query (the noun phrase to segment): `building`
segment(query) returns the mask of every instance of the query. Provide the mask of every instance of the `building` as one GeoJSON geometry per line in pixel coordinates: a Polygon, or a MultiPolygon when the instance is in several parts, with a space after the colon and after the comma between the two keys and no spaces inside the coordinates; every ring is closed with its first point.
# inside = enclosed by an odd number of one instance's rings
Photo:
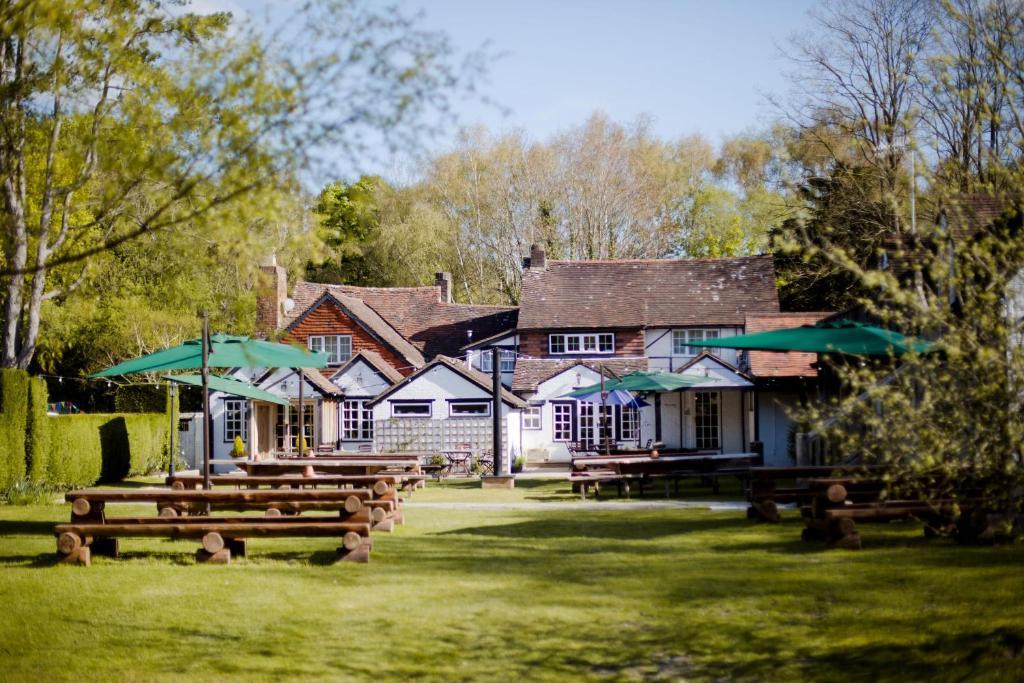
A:
{"type": "Polygon", "coordinates": [[[521,419],[523,448],[529,461],[567,461],[575,447],[591,448],[605,437],[622,447],[662,443],[666,448],[741,453],[764,441],[766,463],[789,462],[787,409],[803,398],[817,374],[804,354],[776,354],[783,358],[771,360],[759,355],[687,345],[781,325],[820,319],[824,314],[793,316],[780,313],[772,257],[764,256],[718,259],[583,261],[550,261],[537,245],[524,263],[523,287],[517,326],[519,357],[513,373],[512,390],[528,402],[521,419]],[[593,385],[604,377],[618,377],[633,371],[675,372],[709,379],[686,391],[656,393],[644,398],[649,405],[641,408],[608,406],[602,420],[600,404],[571,400],[564,396],[575,388],[593,385]]]}
{"type": "Polygon", "coordinates": [[[788,463],[790,426],[787,410],[807,397],[817,373],[806,354],[751,354],[686,345],[738,334],[814,322],[826,314],[781,314],[771,256],[713,259],[580,261],[548,261],[543,249],[535,245],[525,262],[520,307],[467,305],[452,302],[450,275],[438,272],[434,286],[381,288],[297,282],[289,289],[283,269],[271,262],[263,268],[268,279],[258,292],[257,326],[261,334],[330,354],[330,367],[300,378],[293,370],[256,373],[249,380],[288,399],[291,408],[217,396],[218,450],[240,434],[254,453],[295,449],[298,430],[298,392],[302,386],[305,437],[310,448],[349,450],[413,450],[454,448],[469,443],[476,449],[489,449],[492,420],[491,372],[497,350],[502,390],[502,420],[507,462],[521,453],[532,461],[568,461],[572,444],[592,445],[608,437],[624,447],[660,442],[669,448],[741,453],[763,441],[767,463],[788,463]],[[568,391],[636,371],[663,371],[707,378],[691,390],[651,394],[643,408],[609,407],[602,421],[600,405],[566,398],[568,391]]]}

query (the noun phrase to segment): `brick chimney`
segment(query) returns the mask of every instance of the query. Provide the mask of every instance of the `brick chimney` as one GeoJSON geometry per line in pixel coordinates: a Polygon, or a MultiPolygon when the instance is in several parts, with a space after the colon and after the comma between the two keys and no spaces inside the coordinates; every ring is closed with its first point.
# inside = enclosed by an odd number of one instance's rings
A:
{"type": "Polygon", "coordinates": [[[276,263],[276,256],[272,255],[260,265],[261,274],[256,289],[256,336],[262,338],[270,338],[282,326],[284,315],[284,303],[287,296],[287,278],[285,269],[276,263]]]}
{"type": "Polygon", "coordinates": [[[529,261],[528,267],[532,270],[542,271],[546,269],[546,256],[544,246],[541,244],[535,243],[531,245],[529,261]]]}
{"type": "Polygon", "coordinates": [[[437,272],[435,275],[435,285],[440,289],[440,301],[443,303],[452,303],[452,277],[450,273],[446,272],[437,272]]]}

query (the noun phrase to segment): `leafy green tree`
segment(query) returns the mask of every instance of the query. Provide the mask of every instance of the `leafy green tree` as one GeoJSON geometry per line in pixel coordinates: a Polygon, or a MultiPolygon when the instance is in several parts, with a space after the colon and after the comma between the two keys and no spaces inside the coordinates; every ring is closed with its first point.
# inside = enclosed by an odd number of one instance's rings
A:
{"type": "MultiPolygon", "coordinates": [[[[393,144],[410,144],[446,121],[448,96],[473,80],[481,65],[472,55],[460,62],[445,35],[422,30],[399,10],[377,9],[360,2],[312,2],[274,33],[220,14],[202,16],[188,12],[185,1],[0,0],[0,190],[3,196],[1,365],[28,368],[39,348],[43,317],[64,306],[71,295],[96,296],[87,286],[102,282],[100,271],[134,261],[130,244],[147,238],[189,256],[208,254],[211,260],[249,258],[254,241],[263,240],[264,249],[293,241],[271,213],[256,214],[284,188],[295,189],[295,177],[322,164],[321,149],[346,159],[363,152],[370,130],[393,144]]],[[[237,298],[218,296],[219,283],[249,283],[244,270],[217,282],[201,279],[215,290],[190,289],[198,305],[220,305],[246,316],[237,298]]],[[[159,327],[160,312],[147,307],[156,288],[144,276],[134,305],[123,299],[124,311],[140,311],[159,327]]]]}
{"type": "Polygon", "coordinates": [[[328,252],[328,258],[318,263],[308,262],[305,275],[310,281],[369,286],[377,286],[390,284],[387,272],[373,259],[372,246],[380,237],[380,211],[378,203],[381,192],[387,189],[387,185],[381,178],[364,176],[352,184],[334,182],[325,187],[318,197],[315,212],[320,222],[321,238],[328,252]]]}

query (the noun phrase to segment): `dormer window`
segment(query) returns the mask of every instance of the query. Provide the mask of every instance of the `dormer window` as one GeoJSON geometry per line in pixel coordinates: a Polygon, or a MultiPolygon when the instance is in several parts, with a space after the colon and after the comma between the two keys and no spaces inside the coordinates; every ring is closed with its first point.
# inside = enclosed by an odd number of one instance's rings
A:
{"type": "Polygon", "coordinates": [[[317,335],[308,337],[308,346],[311,351],[316,352],[326,352],[328,355],[328,365],[340,365],[346,362],[351,358],[352,352],[352,337],[349,335],[317,335]]]}
{"type": "Polygon", "coordinates": [[[549,353],[553,355],[570,355],[613,354],[615,349],[615,338],[614,333],[575,333],[571,334],[549,334],[549,353]]]}

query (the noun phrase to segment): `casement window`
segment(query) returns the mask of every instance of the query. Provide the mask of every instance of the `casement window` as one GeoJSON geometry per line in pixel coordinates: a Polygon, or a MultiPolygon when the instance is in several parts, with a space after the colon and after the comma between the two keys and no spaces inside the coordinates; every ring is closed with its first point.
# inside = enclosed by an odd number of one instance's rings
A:
{"type": "Polygon", "coordinates": [[[525,430],[538,430],[542,429],[542,406],[529,406],[522,411],[522,428],[525,430]]]}
{"type": "Polygon", "coordinates": [[[549,353],[553,355],[582,354],[613,354],[615,349],[615,338],[614,333],[585,333],[563,334],[549,334],[549,353]]]}
{"type": "Polygon", "coordinates": [[[639,439],[640,420],[639,419],[639,409],[629,406],[621,406],[621,413],[619,423],[619,439],[622,441],[635,441],[639,439]]]}
{"type": "Polygon", "coordinates": [[[246,400],[224,400],[224,442],[233,442],[236,436],[241,437],[244,442],[247,438],[247,421],[248,413],[246,400]]]}
{"type": "Polygon", "coordinates": [[[696,448],[702,450],[714,450],[720,448],[720,431],[719,392],[695,392],[694,397],[695,404],[694,417],[696,444],[696,448]]]}
{"type": "Polygon", "coordinates": [[[341,437],[343,441],[372,441],[374,432],[373,411],[366,406],[367,400],[359,399],[349,399],[342,402],[342,422],[341,437]]]}
{"type": "Polygon", "coordinates": [[[352,355],[352,337],[349,335],[318,335],[308,337],[308,346],[311,351],[316,352],[326,352],[328,355],[328,365],[340,365],[348,361],[352,355]]]}
{"type": "MultiPolygon", "coordinates": [[[[515,368],[516,354],[514,350],[500,350],[499,354],[500,362],[500,372],[505,373],[509,373],[513,372],[515,368]]],[[[480,367],[482,371],[487,373],[492,372],[492,357],[493,355],[491,350],[481,351],[480,367]]]]}
{"type": "MultiPolygon", "coordinates": [[[[298,405],[292,405],[288,407],[277,405],[276,426],[276,445],[278,450],[289,450],[296,453],[298,449],[297,439],[298,435],[298,405]],[[288,411],[286,420],[286,409],[288,411]]],[[[316,447],[313,441],[314,429],[314,403],[304,402],[303,407],[303,430],[307,448],[311,449],[316,447]]]]}
{"type": "Polygon", "coordinates": [[[487,417],[491,415],[491,411],[492,401],[487,400],[475,401],[449,401],[449,417],[487,417]]]}
{"type": "Polygon", "coordinates": [[[552,403],[553,415],[553,440],[557,442],[568,442],[573,440],[573,419],[574,403],[552,403]]]}
{"type": "Polygon", "coordinates": [[[411,417],[428,418],[432,416],[432,401],[409,401],[407,402],[391,402],[391,413],[393,417],[411,417]]]}
{"type": "Polygon", "coordinates": [[[673,355],[691,356],[695,356],[710,349],[684,345],[688,343],[697,343],[709,340],[716,340],[721,337],[720,330],[716,328],[697,328],[691,329],[673,330],[673,355]]]}

